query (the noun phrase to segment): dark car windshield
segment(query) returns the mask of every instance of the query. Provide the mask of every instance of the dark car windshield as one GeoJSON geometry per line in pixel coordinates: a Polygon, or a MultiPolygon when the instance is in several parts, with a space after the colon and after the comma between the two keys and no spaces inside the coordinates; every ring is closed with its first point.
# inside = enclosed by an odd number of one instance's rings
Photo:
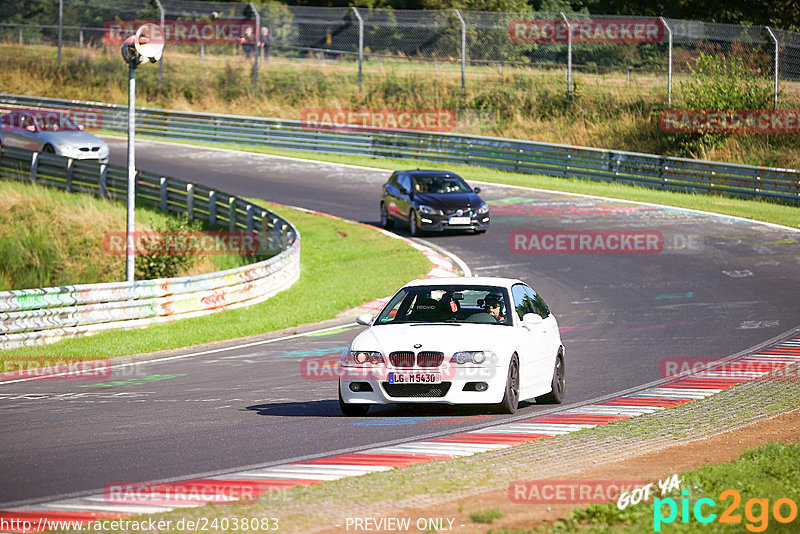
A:
{"type": "Polygon", "coordinates": [[[414,193],[432,193],[436,194],[459,193],[466,193],[471,192],[470,188],[460,177],[452,175],[430,175],[426,176],[413,176],[413,183],[414,193]]]}
{"type": "Polygon", "coordinates": [[[512,321],[506,312],[512,309],[509,304],[507,291],[503,287],[483,286],[443,285],[441,286],[422,286],[402,288],[387,304],[376,319],[373,325],[407,323],[479,323],[501,325],[510,325],[512,321]]]}
{"type": "Polygon", "coordinates": [[[69,116],[65,114],[53,112],[41,112],[35,114],[36,121],[38,126],[41,131],[51,132],[68,131],[81,131],[79,127],[75,124],[69,116]]]}

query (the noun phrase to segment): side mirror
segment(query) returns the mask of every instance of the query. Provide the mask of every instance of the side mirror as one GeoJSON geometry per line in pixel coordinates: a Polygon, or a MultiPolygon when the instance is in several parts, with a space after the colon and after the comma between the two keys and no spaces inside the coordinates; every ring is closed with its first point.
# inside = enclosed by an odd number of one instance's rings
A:
{"type": "Polygon", "coordinates": [[[480,187],[476,187],[475,186],[474,191],[476,194],[481,192],[481,188],[480,187]]]}
{"type": "Polygon", "coordinates": [[[533,313],[528,313],[523,316],[523,325],[530,327],[534,327],[542,323],[544,319],[540,315],[533,313]]]}
{"type": "Polygon", "coordinates": [[[367,313],[359,316],[356,319],[357,324],[365,326],[371,326],[373,321],[375,317],[371,314],[367,313]]]}

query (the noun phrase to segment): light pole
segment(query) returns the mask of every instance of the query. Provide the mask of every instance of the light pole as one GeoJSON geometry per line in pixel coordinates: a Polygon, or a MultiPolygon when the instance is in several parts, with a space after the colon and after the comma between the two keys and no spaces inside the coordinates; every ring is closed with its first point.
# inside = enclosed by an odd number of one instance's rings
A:
{"type": "Polygon", "coordinates": [[[123,58],[129,67],[128,122],[127,162],[128,170],[126,243],[126,281],[134,282],[135,254],[134,244],[135,168],[135,70],[145,59],[154,64],[160,59],[164,45],[164,33],[157,24],[148,23],[140,27],[134,35],[125,39],[121,52],[123,58]]]}

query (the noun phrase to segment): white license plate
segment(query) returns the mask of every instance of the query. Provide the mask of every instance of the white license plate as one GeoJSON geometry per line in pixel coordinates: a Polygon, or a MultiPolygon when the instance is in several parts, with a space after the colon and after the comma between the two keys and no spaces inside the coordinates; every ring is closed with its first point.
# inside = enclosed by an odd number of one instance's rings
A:
{"type": "Polygon", "coordinates": [[[388,382],[391,384],[436,384],[441,383],[441,373],[388,373],[388,382]]]}
{"type": "Polygon", "coordinates": [[[466,216],[468,217],[450,217],[448,221],[450,225],[469,225],[471,221],[470,217],[466,216]]]}

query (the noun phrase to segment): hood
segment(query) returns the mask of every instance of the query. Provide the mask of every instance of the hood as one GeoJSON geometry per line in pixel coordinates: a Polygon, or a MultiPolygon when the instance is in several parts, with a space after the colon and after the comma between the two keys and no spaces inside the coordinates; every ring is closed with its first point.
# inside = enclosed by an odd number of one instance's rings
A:
{"type": "Polygon", "coordinates": [[[489,350],[505,352],[504,346],[508,341],[506,326],[483,324],[473,324],[442,323],[438,324],[391,324],[374,326],[357,336],[351,345],[355,350],[380,351],[385,356],[394,351],[439,351],[445,353],[445,360],[449,359],[454,352],[469,350],[489,350]],[[414,344],[419,344],[422,346],[415,349],[414,344]]]}
{"type": "Polygon", "coordinates": [[[39,132],[38,137],[43,140],[51,143],[55,145],[61,145],[68,144],[78,146],[103,146],[105,142],[93,134],[83,131],[66,131],[64,132],[39,132]]]}
{"type": "Polygon", "coordinates": [[[440,194],[430,193],[417,193],[414,198],[415,202],[427,205],[437,209],[446,209],[469,208],[476,210],[481,205],[482,201],[476,193],[472,192],[466,193],[444,193],[440,194]]]}

